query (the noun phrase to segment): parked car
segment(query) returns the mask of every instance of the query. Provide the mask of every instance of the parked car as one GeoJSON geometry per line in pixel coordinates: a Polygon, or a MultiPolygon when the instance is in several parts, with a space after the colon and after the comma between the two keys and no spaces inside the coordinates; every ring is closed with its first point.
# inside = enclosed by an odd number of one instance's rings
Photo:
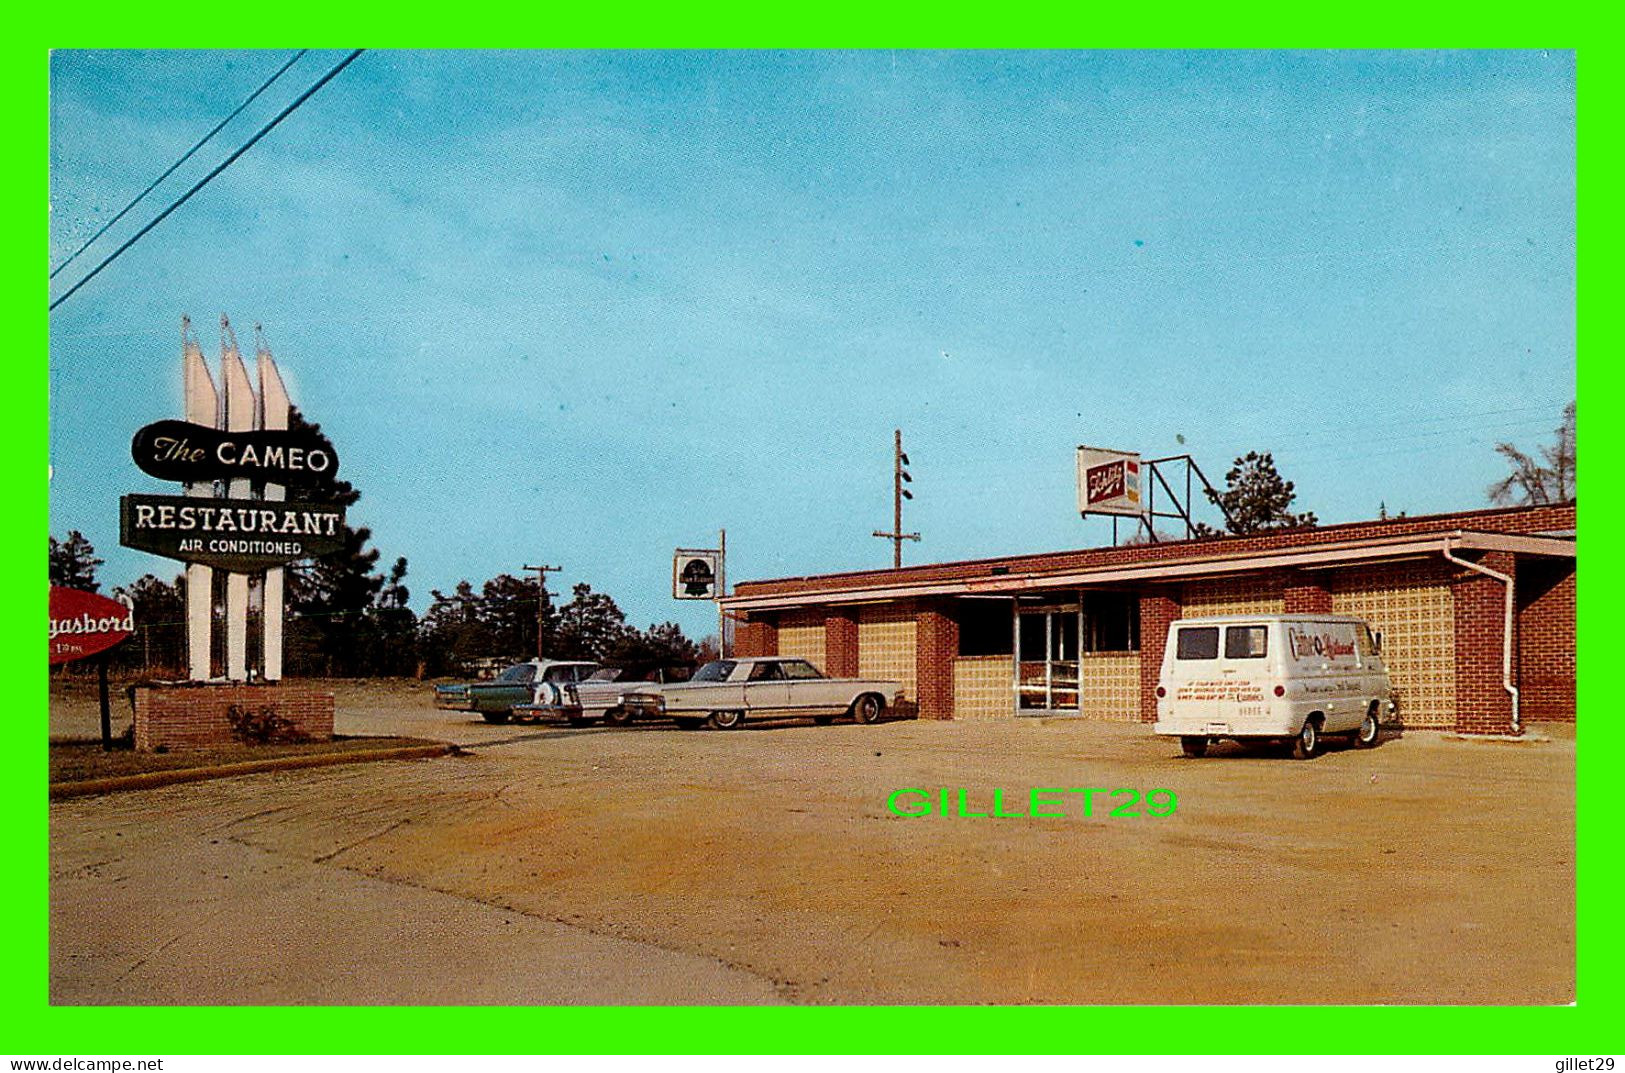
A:
{"type": "Polygon", "coordinates": [[[1334,615],[1245,615],[1184,619],[1171,624],[1157,688],[1156,734],[1179,737],[1186,756],[1201,757],[1214,740],[1290,740],[1298,758],[1316,756],[1326,735],[1348,734],[1358,747],[1375,746],[1383,724],[1395,710],[1390,680],[1380,654],[1380,639],[1361,618],[1334,615]]]}
{"type": "Polygon", "coordinates": [[[844,713],[860,723],[874,723],[890,705],[902,700],[902,683],[884,679],[829,679],[804,658],[754,657],[712,661],[699,669],[688,682],[664,685],[656,690],[638,689],[623,695],[622,705],[634,715],[672,717],[680,727],[692,730],[707,722],[716,729],[737,729],[750,715],[808,716],[825,725],[844,713]]]}
{"type": "Polygon", "coordinates": [[[631,721],[632,715],[622,704],[622,696],[630,689],[652,691],[658,689],[658,683],[652,680],[655,672],[639,672],[629,668],[597,667],[590,675],[573,684],[566,684],[556,689],[548,685],[539,686],[530,702],[513,706],[513,719],[518,722],[537,722],[551,718],[561,718],[574,726],[584,726],[603,720],[613,725],[625,725],[631,721]]]}
{"type": "Polygon", "coordinates": [[[477,712],[489,723],[508,723],[515,706],[532,702],[541,690],[550,696],[554,691],[587,678],[599,666],[594,662],[543,660],[539,659],[513,664],[491,681],[437,685],[435,689],[435,706],[440,709],[477,712]]]}

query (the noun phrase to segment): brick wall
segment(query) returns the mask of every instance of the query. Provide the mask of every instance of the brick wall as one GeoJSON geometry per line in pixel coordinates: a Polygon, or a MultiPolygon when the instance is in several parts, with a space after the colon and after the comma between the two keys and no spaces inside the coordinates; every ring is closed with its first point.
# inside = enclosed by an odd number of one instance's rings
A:
{"type": "Polygon", "coordinates": [[[1329,613],[1333,611],[1332,593],[1324,586],[1320,577],[1299,571],[1293,571],[1284,575],[1282,595],[1284,613],[1291,614],[1329,613]]]}
{"type": "Polygon", "coordinates": [[[140,686],[134,688],[134,736],[137,751],[198,749],[234,743],[228,711],[233,705],[250,711],[273,707],[278,715],[291,722],[297,732],[313,740],[329,740],[333,737],[334,693],[284,682],[275,684],[228,684],[140,686]]]}
{"type": "MultiPolygon", "coordinates": [[[[1505,587],[1500,581],[1463,568],[1452,584],[1454,607],[1456,730],[1463,733],[1505,734],[1511,731],[1512,702],[1505,689],[1502,669],[1505,587]]],[[[1509,573],[1515,568],[1511,556],[1504,553],[1487,553],[1479,564],[1502,573],[1509,573]]]]}
{"type": "Polygon", "coordinates": [[[1141,595],[1139,603],[1141,648],[1139,662],[1139,719],[1143,722],[1154,722],[1156,718],[1156,691],[1170,624],[1181,617],[1182,610],[1176,588],[1165,593],[1141,595]]]}
{"type": "Polygon", "coordinates": [[[828,677],[849,678],[858,676],[858,645],[859,639],[857,614],[855,610],[835,610],[827,613],[824,620],[825,637],[824,648],[826,664],[823,668],[828,677]]]}
{"type": "Polygon", "coordinates": [[[1519,682],[1522,715],[1525,720],[1574,721],[1576,710],[1576,571],[1573,563],[1542,560],[1520,561],[1517,576],[1519,682]]]}
{"type": "Polygon", "coordinates": [[[777,625],[775,621],[763,618],[735,622],[733,632],[733,645],[730,655],[740,657],[763,656],[778,655],[777,638],[777,625]]]}
{"type": "Polygon", "coordinates": [[[952,719],[954,715],[955,683],[955,665],[959,641],[957,620],[933,606],[918,609],[916,620],[916,677],[918,696],[918,717],[924,719],[952,719]]]}

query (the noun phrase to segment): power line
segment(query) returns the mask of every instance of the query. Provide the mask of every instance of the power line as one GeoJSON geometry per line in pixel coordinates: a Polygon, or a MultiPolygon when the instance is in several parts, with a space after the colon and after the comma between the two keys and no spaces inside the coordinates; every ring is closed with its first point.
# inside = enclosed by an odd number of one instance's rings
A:
{"type": "Polygon", "coordinates": [[[223,171],[358,57],[365,49],[356,49],[347,56],[255,133],[252,137],[130,238],[116,249],[61,296],[49,304],[48,312],[54,310],[103,270],[114,260],[223,171]]]}
{"type": "Polygon", "coordinates": [[[300,49],[228,115],[211,129],[166,170],[154,180],[111,219],[52,271],[48,278],[53,279],[129,212],[144,198],[180,167],[217,133],[274,83],[296,62],[307,53],[307,49],[300,49]]]}

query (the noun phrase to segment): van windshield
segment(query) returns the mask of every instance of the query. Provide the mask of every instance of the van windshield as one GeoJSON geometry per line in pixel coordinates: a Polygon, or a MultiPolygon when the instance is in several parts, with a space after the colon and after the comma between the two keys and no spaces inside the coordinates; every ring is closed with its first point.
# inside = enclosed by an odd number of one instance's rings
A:
{"type": "Polygon", "coordinates": [[[1219,633],[1218,627],[1190,627],[1177,630],[1176,657],[1181,660],[1209,660],[1217,658],[1218,653],[1219,633]]]}
{"type": "Polygon", "coordinates": [[[1267,626],[1235,626],[1226,628],[1225,645],[1225,655],[1227,659],[1241,659],[1264,658],[1267,653],[1267,626]]]}

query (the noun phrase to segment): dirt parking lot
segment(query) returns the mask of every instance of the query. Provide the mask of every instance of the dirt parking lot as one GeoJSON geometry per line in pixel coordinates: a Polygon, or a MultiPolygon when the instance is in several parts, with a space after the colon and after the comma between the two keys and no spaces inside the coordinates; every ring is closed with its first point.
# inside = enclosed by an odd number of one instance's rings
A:
{"type": "Polygon", "coordinates": [[[340,733],[394,733],[462,742],[468,756],[258,775],[52,805],[52,1001],[100,1002],[1565,1003],[1574,999],[1574,742],[1469,743],[1414,732],[1369,752],[1339,748],[1310,763],[1223,749],[1196,761],[1139,727],[1070,720],[750,726],[736,732],[498,727],[429,708],[420,689],[340,696],[340,733]],[[1179,796],[1171,817],[903,818],[886,811],[891,790],[963,786],[979,812],[997,787],[1020,799],[1032,787],[1169,788],[1179,796]]]}

